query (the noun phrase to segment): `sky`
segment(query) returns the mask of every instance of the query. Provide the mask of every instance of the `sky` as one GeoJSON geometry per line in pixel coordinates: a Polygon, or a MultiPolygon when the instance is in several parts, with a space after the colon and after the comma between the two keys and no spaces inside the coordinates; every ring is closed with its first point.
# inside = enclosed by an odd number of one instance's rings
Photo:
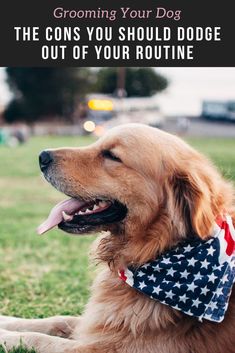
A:
{"type": "Polygon", "coordinates": [[[199,115],[201,111],[201,105],[203,100],[235,100],[235,68],[159,68],[158,71],[167,77],[171,83],[166,91],[156,97],[163,112],[167,115],[199,115]]]}
{"type": "MultiPolygon", "coordinates": [[[[201,111],[201,105],[202,101],[207,99],[214,100],[225,100],[230,99],[235,100],[235,68],[156,68],[156,70],[168,78],[170,82],[169,86],[163,93],[156,95],[155,99],[163,113],[168,116],[189,115],[199,115],[201,111]]],[[[5,82],[5,73],[3,68],[0,68],[0,109],[10,100],[11,96],[10,92],[5,82]]]]}
{"type": "Polygon", "coordinates": [[[11,97],[10,92],[5,82],[5,78],[6,78],[4,70],[4,68],[0,68],[0,110],[1,112],[1,108],[9,101],[10,97],[11,97]]]}

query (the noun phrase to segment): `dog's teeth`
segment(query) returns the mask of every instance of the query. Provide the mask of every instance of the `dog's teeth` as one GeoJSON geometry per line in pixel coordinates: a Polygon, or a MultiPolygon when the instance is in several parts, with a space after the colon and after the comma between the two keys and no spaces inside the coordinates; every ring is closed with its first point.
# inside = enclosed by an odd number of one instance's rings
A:
{"type": "Polygon", "coordinates": [[[105,208],[108,204],[108,202],[99,200],[97,200],[93,205],[87,206],[85,209],[85,207],[78,212],[77,214],[79,215],[83,215],[90,214],[99,209],[105,208]]]}
{"type": "Polygon", "coordinates": [[[73,219],[73,215],[69,215],[64,211],[62,211],[62,216],[64,221],[71,221],[73,219]]]}

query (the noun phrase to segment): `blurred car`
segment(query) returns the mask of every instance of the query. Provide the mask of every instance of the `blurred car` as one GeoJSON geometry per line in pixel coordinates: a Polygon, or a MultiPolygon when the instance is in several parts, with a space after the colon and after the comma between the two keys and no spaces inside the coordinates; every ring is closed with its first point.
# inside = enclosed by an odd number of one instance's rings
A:
{"type": "Polygon", "coordinates": [[[235,121],[235,101],[204,101],[202,105],[202,117],[206,119],[215,120],[226,120],[235,121]]]}
{"type": "Polygon", "coordinates": [[[83,122],[83,129],[88,133],[93,133],[98,136],[101,136],[104,132],[113,127],[122,124],[133,122],[146,124],[155,127],[162,128],[164,121],[164,117],[156,103],[155,97],[124,98],[120,99],[102,95],[98,95],[96,98],[92,97],[88,102],[88,107],[87,118],[83,122]]]}
{"type": "Polygon", "coordinates": [[[82,129],[84,134],[88,134],[94,132],[97,126],[101,125],[105,122],[110,120],[114,117],[115,113],[114,112],[114,108],[112,100],[108,97],[103,95],[98,94],[96,95],[91,95],[87,97],[86,107],[85,118],[82,119],[81,124],[82,129]]]}

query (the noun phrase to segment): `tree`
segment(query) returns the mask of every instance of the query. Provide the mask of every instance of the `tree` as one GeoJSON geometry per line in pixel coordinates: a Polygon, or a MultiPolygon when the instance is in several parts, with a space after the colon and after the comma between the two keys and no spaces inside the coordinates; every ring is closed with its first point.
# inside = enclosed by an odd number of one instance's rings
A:
{"type": "Polygon", "coordinates": [[[23,120],[31,122],[42,116],[60,116],[68,119],[70,118],[79,99],[90,89],[92,82],[92,74],[89,69],[67,68],[11,68],[6,69],[7,75],[7,81],[13,93],[13,99],[7,107],[4,115],[6,120],[10,122],[17,120],[23,120]]]}
{"type": "MultiPolygon", "coordinates": [[[[126,76],[125,83],[125,89],[128,97],[144,97],[151,96],[165,89],[168,85],[168,80],[164,77],[151,68],[125,68],[125,75],[126,76]]],[[[98,71],[97,75],[97,79],[96,90],[99,92],[109,94],[115,94],[117,87],[118,76],[118,72],[117,68],[103,68],[98,71]]]]}

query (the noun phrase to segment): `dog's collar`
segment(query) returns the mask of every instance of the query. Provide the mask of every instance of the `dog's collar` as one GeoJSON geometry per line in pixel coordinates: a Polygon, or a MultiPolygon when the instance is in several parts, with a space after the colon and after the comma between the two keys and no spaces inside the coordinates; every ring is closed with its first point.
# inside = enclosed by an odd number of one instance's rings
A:
{"type": "Polygon", "coordinates": [[[130,267],[119,271],[119,277],[129,285],[134,288],[149,296],[149,297],[191,316],[197,317],[200,321],[204,319],[217,322],[221,322],[224,318],[228,305],[230,295],[235,278],[235,258],[234,254],[235,246],[235,230],[230,216],[225,216],[224,219],[217,219],[214,228],[213,234],[209,239],[205,241],[198,239],[190,240],[179,245],[155,260],[145,264],[136,269],[130,267]]]}

